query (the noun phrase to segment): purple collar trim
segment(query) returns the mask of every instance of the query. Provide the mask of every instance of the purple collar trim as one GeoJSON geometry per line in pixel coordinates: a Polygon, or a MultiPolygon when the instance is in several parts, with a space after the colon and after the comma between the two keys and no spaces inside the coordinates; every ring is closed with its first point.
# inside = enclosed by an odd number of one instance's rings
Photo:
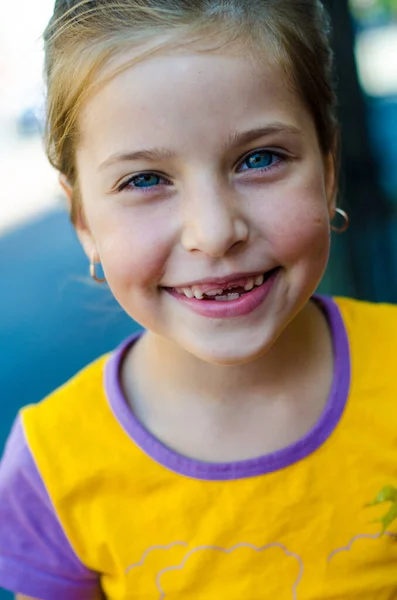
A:
{"type": "Polygon", "coordinates": [[[134,416],[125,398],[120,384],[119,373],[122,360],[127,350],[141,334],[131,337],[118,347],[106,363],[105,372],[105,389],[110,406],[115,416],[129,437],[149,456],[159,464],[172,471],[187,477],[210,481],[235,480],[257,476],[283,469],[309,456],[327,441],[339,423],[346,405],[350,386],[350,356],[348,339],[343,321],[338,307],[332,299],[318,295],[315,299],[320,302],[328,318],[333,338],[334,356],[334,373],[333,382],[329,398],[322,415],[316,424],[303,438],[283,449],[254,459],[224,463],[209,463],[188,458],[170,449],[152,435],[134,416]]]}

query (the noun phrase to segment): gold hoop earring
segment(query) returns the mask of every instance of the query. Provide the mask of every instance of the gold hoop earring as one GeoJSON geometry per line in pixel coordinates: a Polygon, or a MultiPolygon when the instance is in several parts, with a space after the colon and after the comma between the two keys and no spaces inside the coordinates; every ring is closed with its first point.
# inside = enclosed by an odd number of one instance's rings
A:
{"type": "Polygon", "coordinates": [[[90,264],[89,269],[91,278],[97,282],[98,283],[104,283],[106,282],[106,278],[99,278],[96,273],[96,262],[95,264],[94,259],[93,257],[90,261],[90,264]]]}
{"type": "Polygon", "coordinates": [[[333,225],[331,225],[331,230],[338,233],[342,233],[346,231],[348,229],[350,222],[348,214],[343,210],[337,207],[334,211],[344,219],[344,223],[339,227],[337,227],[333,225]]]}

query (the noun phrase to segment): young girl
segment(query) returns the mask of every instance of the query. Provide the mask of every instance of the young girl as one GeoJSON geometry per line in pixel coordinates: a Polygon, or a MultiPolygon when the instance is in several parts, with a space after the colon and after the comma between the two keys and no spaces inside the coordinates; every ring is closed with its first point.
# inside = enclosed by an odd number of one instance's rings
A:
{"type": "Polygon", "coordinates": [[[16,593],[42,600],[91,600],[103,597],[113,600],[388,600],[397,597],[397,530],[391,527],[381,536],[382,507],[365,508],[383,486],[397,480],[397,379],[395,375],[397,308],[314,296],[328,259],[331,227],[340,228],[346,215],[335,207],[338,141],[327,18],[320,0],[58,0],[45,36],[48,91],[48,150],[69,199],[73,223],[89,260],[92,278],[100,280],[98,262],[117,301],[147,332],[124,343],[109,356],[102,357],[38,405],[22,409],[10,436],[0,469],[0,585],[16,593]]]}

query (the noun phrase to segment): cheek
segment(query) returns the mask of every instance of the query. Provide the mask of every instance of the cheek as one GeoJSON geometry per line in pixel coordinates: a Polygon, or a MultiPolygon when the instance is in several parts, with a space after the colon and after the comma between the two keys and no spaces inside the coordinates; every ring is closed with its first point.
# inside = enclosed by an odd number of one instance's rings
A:
{"type": "Polygon", "coordinates": [[[155,218],[138,210],[133,210],[129,207],[119,207],[102,216],[97,214],[90,224],[105,274],[111,287],[128,286],[132,284],[138,286],[148,286],[155,285],[162,277],[172,245],[172,233],[166,228],[167,220],[160,218],[155,218]]]}
{"type": "Polygon", "coordinates": [[[280,225],[279,230],[275,235],[274,243],[286,263],[299,260],[300,257],[303,260],[311,259],[312,261],[327,259],[329,250],[329,233],[328,220],[325,218],[314,217],[311,215],[304,215],[298,220],[286,221],[280,225]]]}
{"type": "Polygon", "coordinates": [[[321,194],[317,195],[311,189],[311,194],[300,194],[293,193],[288,197],[283,196],[263,218],[268,220],[267,237],[276,255],[284,265],[301,260],[326,261],[328,257],[330,241],[329,228],[329,218],[326,203],[321,194]],[[271,218],[268,217],[271,212],[271,218]]]}

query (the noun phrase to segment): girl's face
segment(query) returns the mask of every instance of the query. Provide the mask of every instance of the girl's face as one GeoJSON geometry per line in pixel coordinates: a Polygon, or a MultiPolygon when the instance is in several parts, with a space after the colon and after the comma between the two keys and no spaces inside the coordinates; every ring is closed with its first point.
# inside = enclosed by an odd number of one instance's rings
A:
{"type": "Polygon", "coordinates": [[[313,294],[325,269],[329,252],[329,222],[334,212],[332,160],[323,158],[311,116],[287,82],[280,67],[272,63],[255,65],[249,57],[218,53],[185,53],[155,56],[118,75],[87,102],[80,116],[81,142],[76,154],[84,216],[77,225],[79,236],[90,259],[96,252],[114,296],[131,317],[150,330],[166,338],[205,361],[224,365],[251,361],[267,350],[313,294]]]}

